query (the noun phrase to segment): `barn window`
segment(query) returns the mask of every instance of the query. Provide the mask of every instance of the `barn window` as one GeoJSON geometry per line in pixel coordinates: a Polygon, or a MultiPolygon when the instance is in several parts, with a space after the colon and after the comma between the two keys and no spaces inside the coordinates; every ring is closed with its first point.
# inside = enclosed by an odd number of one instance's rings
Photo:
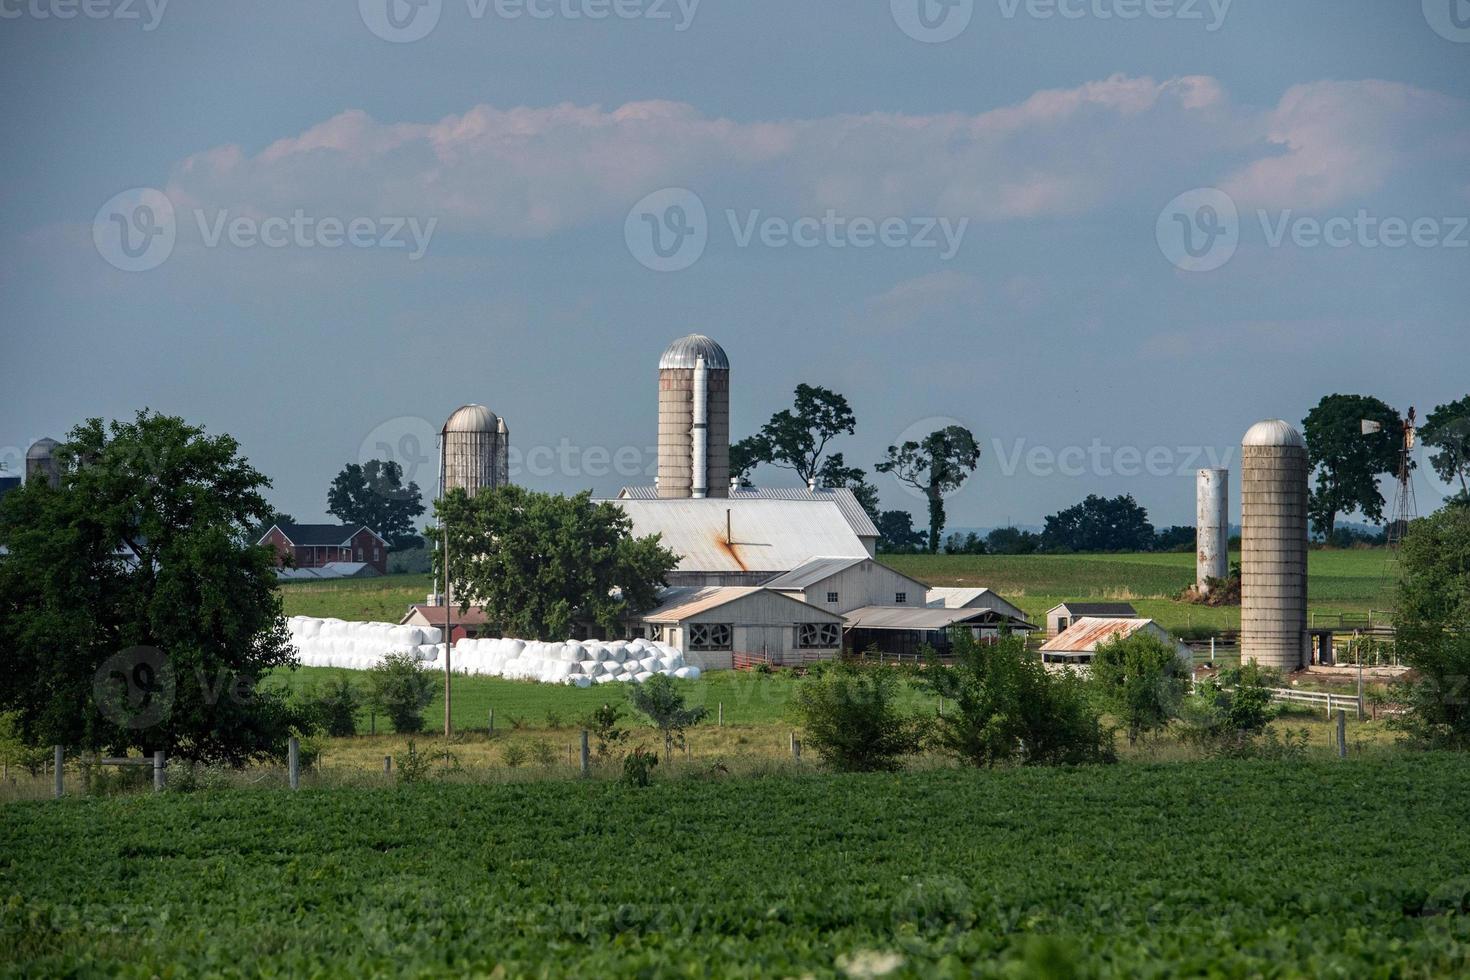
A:
{"type": "Polygon", "coordinates": [[[696,650],[725,651],[733,648],[733,630],[730,624],[714,624],[697,623],[689,625],[689,649],[696,650]]]}
{"type": "Polygon", "coordinates": [[[895,604],[907,604],[907,592],[895,592],[895,604]]]}
{"type": "Polygon", "coordinates": [[[373,561],[376,562],[381,559],[381,550],[379,547],[375,546],[373,550],[373,561]]]}
{"type": "Polygon", "coordinates": [[[830,591],[826,593],[826,601],[830,604],[835,604],[839,602],[839,593],[834,591],[830,591]]]}
{"type": "Polygon", "coordinates": [[[805,649],[831,649],[840,646],[840,628],[838,624],[832,623],[806,623],[797,625],[797,647],[805,649]]]}
{"type": "Polygon", "coordinates": [[[359,547],[356,552],[355,560],[359,562],[363,562],[363,550],[359,547]]]}

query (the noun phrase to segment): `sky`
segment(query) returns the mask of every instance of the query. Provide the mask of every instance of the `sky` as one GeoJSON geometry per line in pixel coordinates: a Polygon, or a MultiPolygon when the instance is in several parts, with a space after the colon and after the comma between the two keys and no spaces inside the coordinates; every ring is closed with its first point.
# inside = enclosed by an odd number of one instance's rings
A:
{"type": "MultiPolygon", "coordinates": [[[[0,459],[14,470],[31,440],[151,407],[232,435],[273,484],[270,501],[301,520],[325,520],[326,487],[343,464],[391,456],[426,490],[436,483],[433,435],[455,406],[481,402],[508,421],[515,482],[558,493],[652,482],[658,353],[690,331],[716,337],[732,359],[732,430],[750,434],[805,381],[846,394],[859,426],[833,448],[868,467],[891,445],[955,422],[973,430],[984,452],[977,472],[947,505],[951,526],[1033,524],[1089,494],[1133,493],[1158,525],[1193,524],[1195,470],[1238,465],[1240,435],[1260,418],[1299,420],[1327,392],[1371,394],[1422,413],[1470,392],[1470,0],[351,0],[214,3],[179,0],[0,0],[0,173],[0,459]]],[[[923,502],[888,477],[873,475],[885,505],[922,513],[923,502]]],[[[1448,490],[1420,467],[1420,509],[1448,490]]],[[[790,484],[782,470],[760,469],[758,483],[790,484]]]]}

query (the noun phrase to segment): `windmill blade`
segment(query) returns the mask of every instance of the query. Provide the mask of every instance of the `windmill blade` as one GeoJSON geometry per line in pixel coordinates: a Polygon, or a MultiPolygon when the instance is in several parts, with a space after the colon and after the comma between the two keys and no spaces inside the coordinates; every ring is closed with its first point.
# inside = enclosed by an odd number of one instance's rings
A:
{"type": "Polygon", "coordinates": [[[1361,422],[1361,431],[1363,435],[1376,434],[1382,432],[1383,428],[1382,423],[1374,420],[1363,419],[1361,422]]]}

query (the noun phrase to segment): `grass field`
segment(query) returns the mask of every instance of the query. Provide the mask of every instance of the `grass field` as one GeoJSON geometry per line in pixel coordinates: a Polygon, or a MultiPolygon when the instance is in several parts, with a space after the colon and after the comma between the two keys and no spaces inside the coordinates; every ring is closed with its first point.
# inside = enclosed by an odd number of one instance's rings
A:
{"type": "MultiPolygon", "coordinates": [[[[1133,602],[1140,612],[1174,631],[1192,628],[1239,629],[1239,608],[1210,608],[1179,602],[1173,598],[1194,581],[1194,553],[1149,553],[1112,555],[962,556],[884,555],[880,560],[933,586],[987,586],[1021,606],[1034,621],[1041,622],[1047,609],[1069,599],[1119,599],[1133,602]]],[[[1383,614],[1392,606],[1394,576],[1387,552],[1377,549],[1312,551],[1309,564],[1310,613],[1320,616],[1383,614]]],[[[421,602],[433,586],[428,575],[408,575],[324,583],[291,583],[281,586],[286,614],[397,622],[412,603],[421,602]]]]}
{"type": "Polygon", "coordinates": [[[18,804],[0,810],[0,973],[36,975],[866,976],[1464,976],[1470,969],[1470,918],[1464,914],[1470,856],[1469,758],[1403,754],[1395,758],[1329,763],[1244,762],[1067,769],[660,781],[641,791],[601,781],[260,792],[239,790],[18,804]]]}

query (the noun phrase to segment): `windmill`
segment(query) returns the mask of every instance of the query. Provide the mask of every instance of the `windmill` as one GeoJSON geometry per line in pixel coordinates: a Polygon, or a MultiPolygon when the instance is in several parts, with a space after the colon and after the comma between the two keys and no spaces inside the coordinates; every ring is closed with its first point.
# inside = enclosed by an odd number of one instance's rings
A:
{"type": "MultiPolygon", "coordinates": [[[[1413,453],[1417,440],[1416,411],[1412,406],[1402,424],[1402,440],[1398,452],[1397,483],[1391,517],[1386,528],[1386,543],[1391,550],[1396,550],[1401,543],[1410,523],[1418,517],[1416,497],[1412,481],[1413,453]]],[[[1361,423],[1363,435],[1377,434],[1383,431],[1383,422],[1364,419],[1361,423]]]]}

